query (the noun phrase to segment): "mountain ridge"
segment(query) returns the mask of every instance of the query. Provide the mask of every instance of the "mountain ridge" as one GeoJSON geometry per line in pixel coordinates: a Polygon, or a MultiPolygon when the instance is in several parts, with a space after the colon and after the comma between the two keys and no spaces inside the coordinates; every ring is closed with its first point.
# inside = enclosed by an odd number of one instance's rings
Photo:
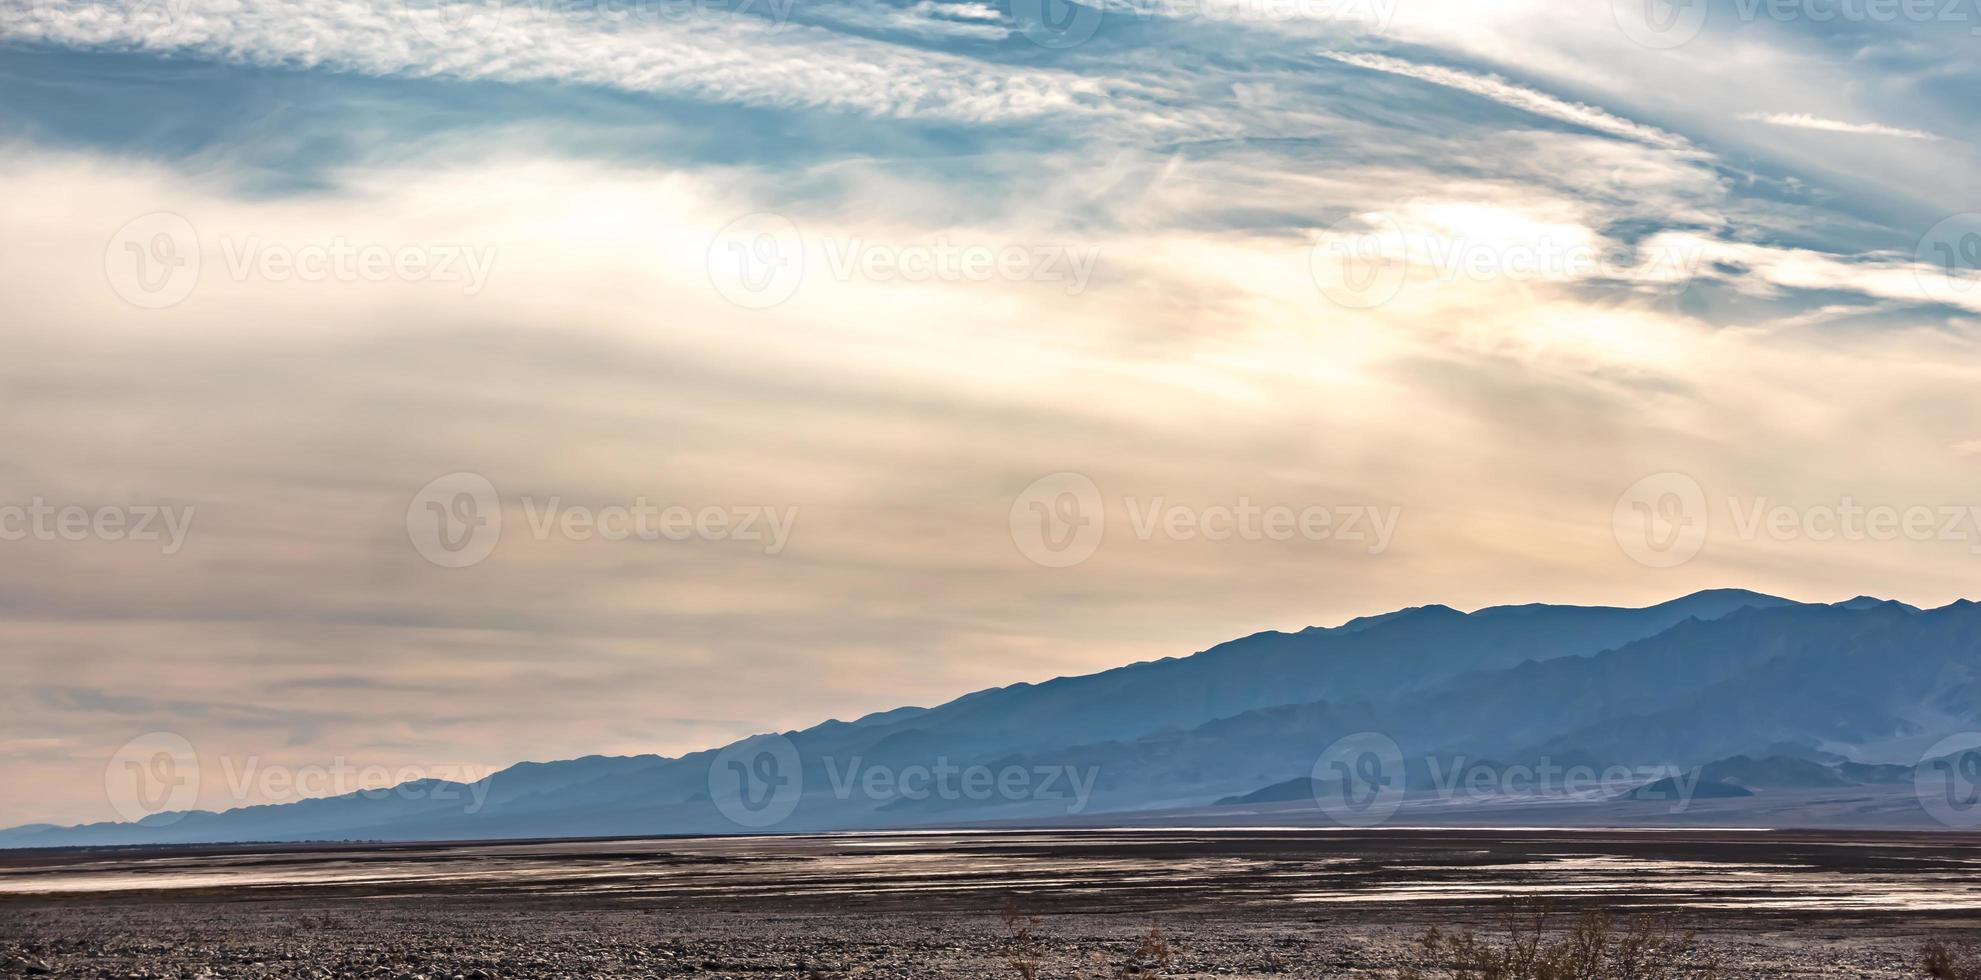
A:
{"type": "Polygon", "coordinates": [[[782,740],[798,764],[799,804],[777,830],[923,825],[963,819],[1034,819],[1067,807],[1045,799],[881,798],[847,786],[850,772],[899,774],[942,764],[1014,771],[1093,773],[1090,802],[1104,812],[1206,805],[1301,776],[1329,741],[1357,731],[1385,731],[1409,751],[1522,760],[1540,756],[1696,764],[1777,747],[1869,764],[1890,763],[1904,738],[1925,738],[1933,712],[1980,727],[1981,619],[1970,602],[1928,610],[1866,597],[1830,604],[1801,603],[1746,590],[1720,588],[1641,608],[1529,604],[1486,607],[1467,613],[1434,603],[1293,632],[1263,631],[1184,656],[1144,661],[1098,672],[974,691],[933,707],[902,707],[670,757],[643,755],[518,763],[473,784],[451,784],[484,801],[472,814],[364,794],[149,818],[137,824],[35,825],[0,831],[0,846],[361,836],[383,839],[520,836],[725,832],[741,829],[711,802],[711,770],[725,753],[763,739],[782,740]],[[1878,662],[1884,679],[1802,676],[1812,668],[1836,672],[1864,661],[1864,649],[1911,651],[1905,663],[1878,662]]]}

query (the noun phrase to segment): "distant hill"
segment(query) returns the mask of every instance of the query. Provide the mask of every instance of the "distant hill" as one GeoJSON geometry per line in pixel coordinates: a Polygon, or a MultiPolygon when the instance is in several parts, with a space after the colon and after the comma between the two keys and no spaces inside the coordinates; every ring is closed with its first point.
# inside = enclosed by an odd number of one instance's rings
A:
{"type": "Polygon", "coordinates": [[[1891,765],[1873,766],[1850,763],[1832,766],[1802,758],[1780,755],[1758,759],[1740,755],[1710,763],[1688,774],[1658,780],[1631,792],[1627,798],[1638,800],[1675,800],[1688,793],[1695,798],[1718,798],[1746,796],[1777,789],[1810,789],[1903,783],[1908,785],[1913,777],[1913,767],[1891,765]]]}
{"type": "Polygon", "coordinates": [[[1315,780],[1310,776],[1302,776],[1276,783],[1246,794],[1223,797],[1216,801],[1215,805],[1222,806],[1269,803],[1296,802],[1315,798],[1317,790],[1315,780]]]}
{"type": "Polygon", "coordinates": [[[1312,795],[1316,760],[1344,735],[1379,732],[1404,756],[1412,789],[1434,785],[1459,768],[1556,765],[1704,768],[1706,793],[1753,792],[1780,784],[1895,787],[1907,781],[1920,752],[1945,735],[1981,728],[1981,607],[1965,602],[1932,611],[1866,598],[1833,605],[1805,605],[1748,591],[1703,592],[1643,609],[1533,605],[1495,607],[1467,613],[1434,604],[1353,620],[1338,627],[1255,634],[1196,653],[1087,675],[980,691],[932,708],[905,708],[681,756],[601,757],[517,765],[465,790],[486,798],[476,809],[388,792],[72,828],[26,827],[0,832],[0,845],[352,838],[402,840],[823,830],[1007,821],[1030,822],[1174,808],[1294,802],[1312,795]],[[744,811],[719,806],[747,785],[744,811]]]}

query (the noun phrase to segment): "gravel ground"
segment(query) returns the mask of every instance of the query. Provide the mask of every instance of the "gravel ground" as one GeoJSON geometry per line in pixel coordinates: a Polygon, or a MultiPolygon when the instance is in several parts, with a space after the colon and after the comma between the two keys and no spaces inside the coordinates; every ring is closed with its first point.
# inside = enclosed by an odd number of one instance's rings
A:
{"type": "MultiPolygon", "coordinates": [[[[0,974],[109,978],[380,978],[384,980],[493,980],[505,978],[673,977],[687,974],[765,978],[1022,978],[1013,955],[1037,960],[1039,978],[1104,978],[1156,959],[1135,954],[1152,933],[1150,916],[1075,914],[1037,916],[1031,943],[1016,942],[1005,916],[985,913],[863,914],[494,907],[402,902],[323,904],[228,902],[85,905],[15,901],[0,906],[0,974]]],[[[1316,919],[1204,911],[1163,915],[1159,921],[1169,961],[1154,972],[1173,977],[1387,977],[1410,965],[1429,965],[1414,942],[1432,916],[1409,922],[1375,922],[1390,912],[1316,919]]],[[[1925,933],[1849,922],[1805,923],[1747,923],[1701,933],[1700,952],[1718,959],[1726,976],[1923,978],[1918,955],[1925,933]]],[[[1494,917],[1443,923],[1493,928],[1494,917]]]]}
{"type": "Polygon", "coordinates": [[[1129,977],[1397,977],[1414,968],[1433,978],[1450,976],[1418,941],[1428,928],[1501,936],[1527,895],[1551,895],[1565,928],[1581,908],[1660,908],[1676,928],[1698,933],[1683,964],[1718,963],[1720,977],[1848,977],[1925,980],[1921,952],[1929,940],[1981,940],[1981,837],[1815,833],[1255,830],[490,842],[445,845],[313,844],[0,851],[0,977],[440,980],[678,977],[1089,980],[1129,977]]]}

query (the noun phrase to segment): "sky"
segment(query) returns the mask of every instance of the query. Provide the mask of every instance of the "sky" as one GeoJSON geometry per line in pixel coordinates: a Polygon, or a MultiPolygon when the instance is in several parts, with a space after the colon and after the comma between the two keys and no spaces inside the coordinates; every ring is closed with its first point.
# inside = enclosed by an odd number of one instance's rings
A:
{"type": "MultiPolygon", "coordinates": [[[[1981,562],[1981,107],[1981,3],[1340,0],[781,0],[0,0],[0,282],[7,344],[0,370],[0,825],[113,819],[105,769],[131,741],[167,733],[197,748],[208,780],[249,771],[467,775],[526,759],[699,750],[748,735],[1198,650],[1233,637],[1430,603],[1650,604],[1708,587],[1744,587],[1816,602],[1870,593],[1932,607],[1973,595],[1981,562]]],[[[237,778],[217,796],[239,803],[313,795],[281,780],[237,778]]]]}

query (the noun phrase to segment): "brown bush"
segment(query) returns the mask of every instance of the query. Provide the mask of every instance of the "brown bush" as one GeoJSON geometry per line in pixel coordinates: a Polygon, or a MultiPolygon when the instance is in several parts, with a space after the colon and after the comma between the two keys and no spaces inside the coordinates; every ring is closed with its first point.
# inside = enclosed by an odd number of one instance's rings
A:
{"type": "Polygon", "coordinates": [[[1150,932],[1117,970],[1114,976],[1120,980],[1130,980],[1157,975],[1167,970],[1172,962],[1172,955],[1166,938],[1161,928],[1159,918],[1151,922],[1150,932]]]}
{"type": "Polygon", "coordinates": [[[1544,908],[1508,926],[1504,940],[1487,940],[1470,931],[1448,934],[1435,928],[1424,933],[1420,944],[1442,973],[1427,973],[1414,969],[1404,971],[1407,980],[1424,980],[1442,974],[1458,980],[1710,980],[1719,976],[1718,965],[1700,954],[1693,933],[1679,933],[1666,918],[1640,917],[1618,925],[1605,912],[1586,912],[1565,930],[1551,930],[1548,913],[1544,908]]]}
{"type": "Polygon", "coordinates": [[[1927,944],[1923,952],[1923,967],[1926,974],[1932,980],[1981,980],[1981,950],[1972,945],[1956,946],[1940,941],[1934,941],[1927,944]]]}
{"type": "MultiPolygon", "coordinates": [[[[1172,964],[1172,953],[1159,919],[1153,919],[1149,931],[1123,961],[1110,970],[1106,969],[1107,957],[1097,952],[1089,954],[1088,965],[1098,969],[1100,975],[1115,980],[1145,980],[1168,971],[1172,964]]],[[[1042,941],[1038,935],[1039,919],[1022,911],[1014,898],[1006,903],[1001,915],[1007,934],[1003,957],[1006,964],[1024,980],[1038,980],[1042,964],[1042,941]]]]}
{"type": "Polygon", "coordinates": [[[1018,973],[1023,980],[1036,980],[1040,966],[1037,934],[1038,920],[1022,911],[1015,898],[1007,901],[1001,915],[1008,934],[1004,958],[1008,966],[1018,973]]]}

